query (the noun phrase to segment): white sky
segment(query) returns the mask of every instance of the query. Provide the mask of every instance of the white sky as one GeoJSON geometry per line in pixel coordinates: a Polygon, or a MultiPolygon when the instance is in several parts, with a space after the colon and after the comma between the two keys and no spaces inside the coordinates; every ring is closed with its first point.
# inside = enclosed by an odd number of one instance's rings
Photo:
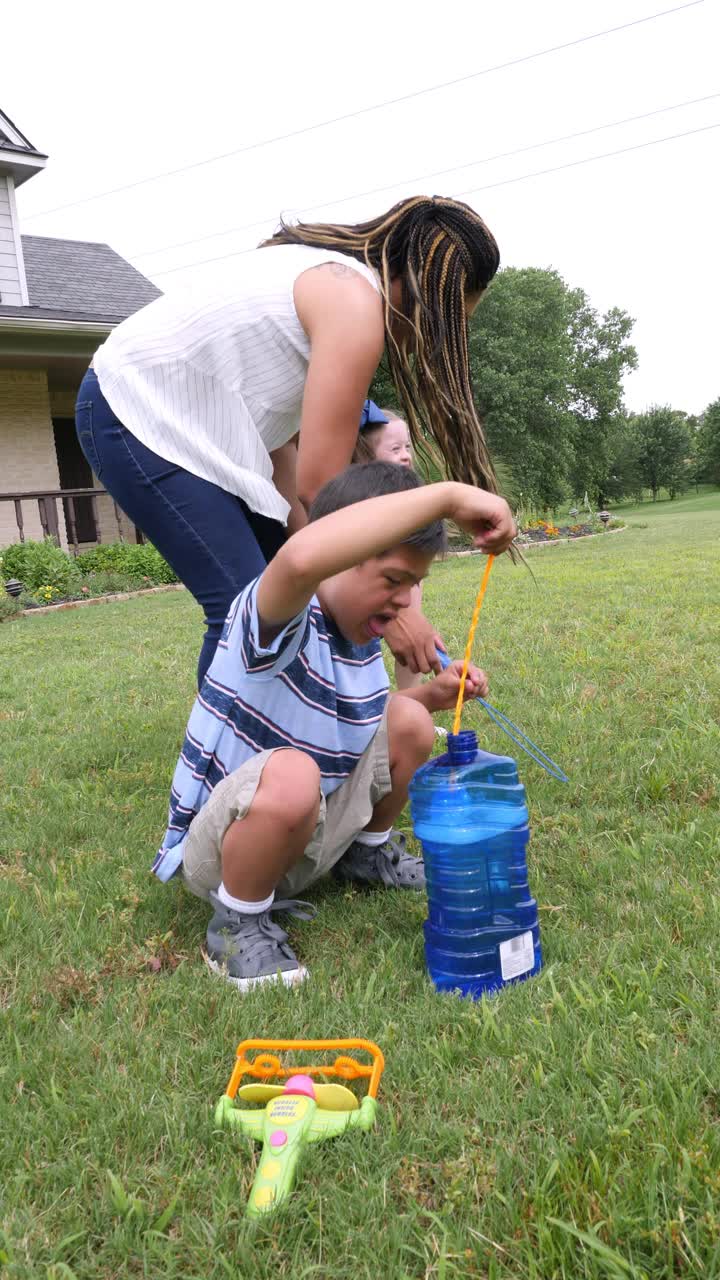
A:
{"type": "MultiPolygon", "coordinates": [[[[455,0],[367,0],[363,3],[232,0],[124,0],[124,4],[28,0],[3,12],[0,107],[51,161],[17,193],[22,230],[27,233],[107,242],[166,290],[211,268],[187,265],[249,247],[273,228],[279,211],[308,216],[350,222],[380,212],[401,196],[421,192],[453,195],[592,156],[720,122],[720,98],[489,163],[469,162],[719,92],[720,17],[717,0],[708,0],[602,38],[123,192],[54,212],[55,207],[418,90],[661,11],[685,0],[455,0]],[[227,233],[173,250],[166,246],[219,232],[227,233]],[[380,187],[389,190],[339,203],[342,197],[380,187]],[[436,177],[423,177],[453,166],[468,166],[436,177]]],[[[496,233],[504,265],[555,267],[569,284],[582,286],[600,311],[616,304],[633,314],[640,367],[626,382],[626,402],[636,411],[655,401],[697,413],[720,394],[718,339],[720,134],[720,128],[555,173],[476,191],[467,197],[496,233]]]]}

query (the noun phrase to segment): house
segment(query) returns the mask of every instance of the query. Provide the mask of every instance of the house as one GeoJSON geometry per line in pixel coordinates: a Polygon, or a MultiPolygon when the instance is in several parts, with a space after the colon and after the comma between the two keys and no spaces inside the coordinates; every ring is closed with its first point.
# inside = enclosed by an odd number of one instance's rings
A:
{"type": "Polygon", "coordinates": [[[20,234],[14,190],[43,169],[47,160],[0,110],[0,545],[53,533],[63,545],[86,546],[123,538],[133,542],[142,538],[102,488],[81,451],[74,430],[74,405],[79,385],[92,356],[116,324],[157,297],[160,291],[107,245],[20,234]],[[97,489],[98,495],[62,497],[62,491],[97,489]]]}

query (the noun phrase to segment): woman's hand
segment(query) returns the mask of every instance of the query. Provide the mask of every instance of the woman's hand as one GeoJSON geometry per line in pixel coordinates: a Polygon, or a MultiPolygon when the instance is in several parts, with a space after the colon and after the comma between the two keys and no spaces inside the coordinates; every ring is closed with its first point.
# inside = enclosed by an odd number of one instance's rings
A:
{"type": "MultiPolygon", "coordinates": [[[[426,705],[431,712],[455,709],[462,676],[463,660],[456,660],[424,687],[427,697],[426,705]]],[[[489,686],[486,673],[472,664],[468,668],[463,694],[463,703],[477,696],[486,698],[489,686]]]]}
{"type": "Polygon", "coordinates": [[[409,668],[411,672],[426,674],[431,671],[439,672],[441,668],[436,652],[437,646],[446,653],[446,646],[428,619],[417,609],[411,606],[403,609],[395,620],[384,630],[384,637],[397,661],[409,668]]]}

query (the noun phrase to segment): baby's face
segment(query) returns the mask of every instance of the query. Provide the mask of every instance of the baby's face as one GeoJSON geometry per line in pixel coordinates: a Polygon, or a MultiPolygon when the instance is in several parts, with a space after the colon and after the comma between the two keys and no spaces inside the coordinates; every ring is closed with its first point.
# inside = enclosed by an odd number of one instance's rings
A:
{"type": "Polygon", "coordinates": [[[413,460],[409,431],[407,425],[399,419],[391,419],[379,434],[375,450],[375,456],[376,460],[384,461],[411,468],[413,460]]]}

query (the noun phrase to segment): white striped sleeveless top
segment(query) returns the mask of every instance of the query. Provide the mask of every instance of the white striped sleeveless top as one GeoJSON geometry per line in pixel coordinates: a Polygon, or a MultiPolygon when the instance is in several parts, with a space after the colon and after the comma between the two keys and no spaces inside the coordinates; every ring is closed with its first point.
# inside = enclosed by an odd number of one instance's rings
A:
{"type": "Polygon", "coordinates": [[[295,311],[293,291],[296,279],[308,269],[331,260],[356,269],[379,291],[377,273],[345,254],[307,246],[281,245],[252,251],[222,275],[157,299],[121,323],[94,356],[93,365],[103,394],[118,419],[141,442],[162,457],[242,498],[252,510],[285,523],[289,507],[273,484],[270,454],[298,432],[311,345],[295,311]]]}

